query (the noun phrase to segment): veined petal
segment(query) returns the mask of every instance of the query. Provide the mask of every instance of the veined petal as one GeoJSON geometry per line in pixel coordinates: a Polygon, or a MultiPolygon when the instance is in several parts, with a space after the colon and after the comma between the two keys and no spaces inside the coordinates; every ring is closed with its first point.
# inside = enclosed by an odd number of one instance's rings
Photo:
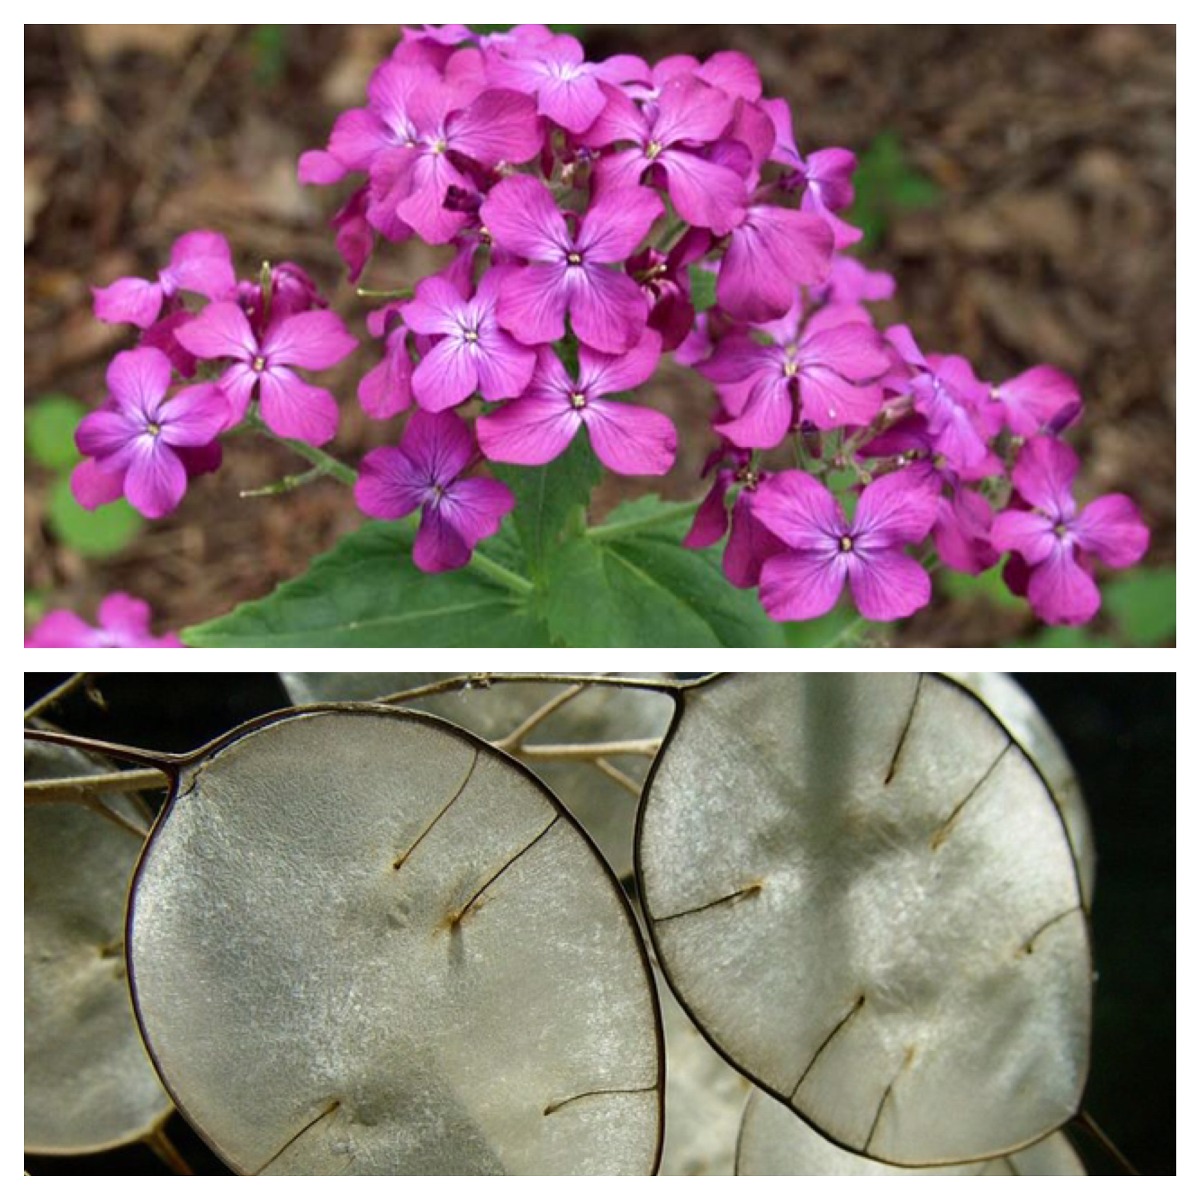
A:
{"type": "Polygon", "coordinates": [[[531,393],[506,405],[497,412],[478,418],[476,432],[484,456],[492,461],[527,466],[540,466],[555,460],[569,448],[583,422],[581,416],[571,405],[567,396],[550,396],[531,393]]]}
{"type": "Polygon", "coordinates": [[[475,392],[478,386],[478,376],[475,357],[465,343],[455,338],[445,338],[437,343],[425,356],[414,372],[412,378],[412,390],[418,404],[427,412],[436,413],[451,409],[463,403],[475,392]]]}
{"type": "Polygon", "coordinates": [[[185,348],[200,359],[213,359],[230,358],[247,362],[252,361],[259,353],[258,343],[245,314],[238,304],[231,302],[211,303],[191,321],[177,331],[176,338],[185,348]]]}
{"type": "Polygon", "coordinates": [[[356,349],[358,342],[347,330],[340,317],[329,311],[319,310],[295,314],[275,323],[267,330],[262,345],[262,353],[271,365],[293,366],[311,370],[326,370],[340,363],[356,349]]]}
{"type": "Polygon", "coordinates": [[[508,252],[536,262],[560,261],[572,246],[564,216],[558,208],[548,188],[538,180],[528,176],[514,176],[503,180],[492,189],[481,208],[481,218],[497,245],[508,252]]]}
{"type": "Polygon", "coordinates": [[[1141,560],[1149,546],[1150,534],[1133,501],[1123,494],[1109,494],[1098,499],[1087,506],[1075,520],[1072,530],[1081,549],[1097,558],[1106,565],[1115,568],[1128,568],[1141,560]]]}
{"type": "Polygon", "coordinates": [[[207,446],[229,427],[230,404],[222,390],[216,384],[201,384],[181,391],[161,406],[159,417],[162,439],[170,446],[207,446]]]}
{"type": "Polygon", "coordinates": [[[905,619],[928,605],[932,597],[932,585],[929,575],[921,566],[899,550],[885,549],[866,554],[847,554],[851,593],[861,614],[869,620],[883,622],[905,619]]]}
{"type": "Polygon", "coordinates": [[[134,452],[130,459],[125,478],[125,495],[132,507],[148,518],[159,519],[174,511],[184,496],[187,486],[187,473],[181,461],[171,448],[160,438],[145,437],[133,443],[134,452]]]}
{"type": "Polygon", "coordinates": [[[1057,542],[1054,552],[1033,568],[1028,581],[1027,597],[1036,615],[1049,624],[1074,626],[1088,623],[1097,615],[1101,606],[1101,595],[1093,579],[1078,563],[1073,548],[1062,542],[1057,542]]]}
{"type": "Polygon", "coordinates": [[[844,588],[847,571],[845,556],[834,553],[823,555],[795,552],[787,552],[771,558],[763,565],[760,578],[760,596],[764,609],[776,621],[807,621],[826,615],[836,606],[844,588]]]}
{"type": "Polygon", "coordinates": [[[602,266],[586,266],[568,271],[570,313],[573,329],[583,343],[605,354],[624,354],[638,343],[646,329],[649,312],[648,302],[640,287],[629,276],[602,266]]]}
{"type": "Polygon", "coordinates": [[[339,415],[336,399],[326,390],[306,383],[286,367],[274,367],[260,375],[260,404],[264,423],[278,436],[297,440],[313,446],[324,446],[336,436],[339,415]]]}
{"type": "Polygon", "coordinates": [[[836,553],[840,539],[850,532],[845,516],[833,494],[813,477],[798,471],[787,471],[774,476],[761,485],[753,495],[752,510],[756,518],[769,530],[794,549],[821,556],[836,553]]]}
{"type": "Polygon", "coordinates": [[[370,452],[362,461],[358,480],[355,487],[355,498],[359,508],[366,515],[382,520],[398,520],[417,510],[423,502],[426,486],[420,473],[405,453],[398,448],[386,447],[370,452]]]}
{"type": "Polygon", "coordinates": [[[146,348],[118,353],[110,364],[105,378],[110,396],[123,406],[142,414],[150,415],[155,412],[170,386],[172,377],[172,366],[167,356],[157,349],[146,348]]]}
{"type": "Polygon", "coordinates": [[[619,475],[634,476],[663,476],[674,466],[677,448],[677,435],[674,425],[666,415],[650,408],[608,401],[591,401],[582,411],[582,417],[597,456],[605,466],[619,475]]]}
{"type": "Polygon", "coordinates": [[[131,324],[141,329],[147,329],[157,320],[163,304],[163,291],[160,284],[136,278],[123,278],[104,288],[93,288],[94,314],[99,321],[112,324],[131,324]]]}

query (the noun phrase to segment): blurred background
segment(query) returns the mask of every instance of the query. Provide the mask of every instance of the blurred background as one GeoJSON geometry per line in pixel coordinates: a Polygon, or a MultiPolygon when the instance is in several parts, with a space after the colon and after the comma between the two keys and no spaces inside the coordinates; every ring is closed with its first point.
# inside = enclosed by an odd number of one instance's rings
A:
{"type": "MultiPolygon", "coordinates": [[[[1099,861],[1093,927],[1097,973],[1091,1073],[1083,1105],[1143,1175],[1171,1175],[1176,1170],[1176,931],[1176,695],[1174,674],[1054,674],[1016,675],[1047,717],[1076,769],[1094,826],[1099,861]]],[[[96,682],[103,707],[79,691],[52,714],[56,724],[77,734],[168,752],[189,752],[255,716],[289,706],[277,675],[178,674],[126,674],[101,675],[96,682]]],[[[166,1170],[147,1148],[138,1148],[80,1159],[26,1159],[33,1174],[162,1174],[166,1170]]],[[[167,1131],[199,1174],[228,1173],[178,1116],[167,1131]]],[[[1086,1134],[1071,1134],[1093,1175],[1122,1173],[1086,1134]]],[[[66,676],[26,675],[26,704],[41,697],[66,676]]]]}
{"type": "MultiPolygon", "coordinates": [[[[861,253],[898,277],[898,299],[880,309],[882,322],[908,321],[925,349],[968,355],[982,377],[999,381],[1044,361],[1080,378],[1088,411],[1072,438],[1083,459],[1082,496],[1121,491],[1135,497],[1154,533],[1145,565],[1105,586],[1105,617],[1088,631],[1040,631],[992,574],[978,580],[944,576],[935,605],[901,627],[871,635],[896,645],[1173,645],[1175,622],[1175,26],[575,26],[594,58],[629,50],[649,57],[737,48],[759,63],[769,92],[792,102],[801,151],[838,144],[860,155],[859,200],[852,219],[868,232],[861,253]]],[[[26,25],[25,30],[26,618],[66,605],[90,618],[103,594],[122,589],[150,600],[164,628],[179,629],[271,591],[361,522],[347,489],[327,480],[279,499],[239,499],[302,466],[285,451],[247,438],[229,438],[222,472],[198,481],[173,519],[148,525],[122,503],[90,516],[73,504],[66,482],[76,458],[71,433],[80,416],[102,399],[105,363],[129,342],[128,332],[92,318],[90,286],[158,271],[177,235],[195,228],[216,228],[230,239],[243,275],[265,260],[295,260],[311,272],[360,337],[366,308],[349,287],[326,226],[341,193],[298,187],[294,164],[302,150],[323,144],[337,112],[362,104],[367,77],[396,41],[395,26],[26,25]]],[[[700,470],[712,446],[704,381],[670,365],[648,388],[649,400],[681,426],[681,459],[663,489],[671,499],[698,499],[700,470]]],[[[352,398],[358,380],[378,359],[370,343],[329,378],[345,403],[336,453],[350,461],[394,437],[393,427],[367,421],[352,398]]],[[[428,249],[386,247],[362,282],[379,290],[408,282],[441,261],[428,249]]],[[[603,508],[627,497],[629,485],[605,485],[603,508]]]]}

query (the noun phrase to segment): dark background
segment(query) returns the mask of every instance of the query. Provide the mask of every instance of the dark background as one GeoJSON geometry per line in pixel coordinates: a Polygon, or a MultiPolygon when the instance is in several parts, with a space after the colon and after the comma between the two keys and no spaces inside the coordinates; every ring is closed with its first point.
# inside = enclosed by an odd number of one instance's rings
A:
{"type": "MultiPolygon", "coordinates": [[[[1045,674],[1017,675],[1055,728],[1080,776],[1094,823],[1100,861],[1093,918],[1097,966],[1093,1059],[1085,1107],[1143,1174],[1175,1174],[1175,893],[1175,766],[1176,722],[1174,674],[1045,674]]],[[[158,750],[189,752],[249,718],[288,705],[275,675],[164,674],[106,674],[98,684],[106,706],[101,709],[81,695],[70,698],[55,715],[56,722],[76,733],[158,750]]],[[[87,1159],[28,1159],[33,1174],[121,1174],[162,1172],[163,1168],[149,1152],[140,1149],[87,1159]]],[[[226,1173],[177,1117],[168,1130],[200,1173],[226,1173]]],[[[1119,1173],[1085,1136],[1074,1138],[1094,1174],[1119,1173]]],[[[26,675],[27,703],[47,692],[62,676],[26,675]]]]}
{"type": "MultiPolygon", "coordinates": [[[[769,94],[791,101],[801,150],[843,145],[874,165],[859,182],[877,238],[864,257],[898,277],[898,299],[880,309],[881,322],[908,321],[924,349],[968,356],[983,378],[999,381],[1044,361],[1079,376],[1087,417],[1071,437],[1084,462],[1081,496],[1120,491],[1135,497],[1153,531],[1148,567],[1169,568],[1175,555],[1175,27],[1170,25],[695,25],[587,26],[581,34],[592,58],[630,51],[649,57],[737,48],[758,62],[769,94]],[[878,160],[880,138],[899,146],[905,168],[878,160]]],[[[309,269],[359,336],[367,304],[355,299],[325,224],[349,189],[300,189],[294,167],[302,150],[324,144],[337,112],[362,104],[367,76],[396,42],[396,26],[25,26],[25,402],[64,391],[90,406],[102,400],[104,363],[129,343],[128,331],[92,319],[90,285],[158,271],[177,236],[198,227],[226,233],[243,274],[264,261],[295,260],[309,269]]],[[[91,618],[102,595],[122,589],[149,600],[163,629],[179,630],[269,592],[362,522],[347,489],[327,480],[279,499],[238,499],[300,468],[292,455],[253,437],[234,437],[219,475],[197,481],[174,518],[154,523],[115,557],[87,559],[57,536],[48,512],[52,473],[32,464],[26,474],[25,584],[33,609],[69,607],[91,618]]],[[[940,600],[897,631],[874,634],[905,645],[998,645],[1036,636],[1027,607],[939,581],[940,600]]],[[[679,464],[660,486],[668,499],[698,500],[702,466],[711,449],[711,391],[692,373],[668,364],[643,393],[681,429],[679,464]]],[[[357,382],[379,357],[370,343],[325,379],[343,399],[343,428],[332,450],[350,461],[396,437],[398,426],[367,421],[352,398],[357,382]]],[[[436,268],[438,255],[412,245],[383,248],[362,282],[386,290],[436,268]]],[[[598,499],[599,512],[645,487],[610,479],[598,499]]],[[[1133,633],[1101,622],[1099,633],[1126,645],[1133,633]]],[[[1145,644],[1167,640],[1158,627],[1145,644]]]]}

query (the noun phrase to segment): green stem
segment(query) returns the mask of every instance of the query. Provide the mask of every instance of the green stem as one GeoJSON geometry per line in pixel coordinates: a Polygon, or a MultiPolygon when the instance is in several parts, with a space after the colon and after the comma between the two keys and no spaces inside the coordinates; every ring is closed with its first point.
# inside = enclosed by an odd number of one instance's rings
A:
{"type": "Polygon", "coordinates": [[[649,516],[589,528],[583,535],[590,540],[602,542],[621,538],[637,532],[678,522],[685,517],[694,517],[700,506],[700,502],[666,504],[649,516]]]}
{"type": "Polygon", "coordinates": [[[504,567],[480,551],[476,549],[468,565],[468,569],[518,595],[527,596],[534,592],[534,585],[528,580],[504,567]]]}
{"type": "Polygon", "coordinates": [[[286,447],[318,468],[325,474],[352,488],[358,480],[358,474],[354,469],[320,449],[302,442],[281,437],[269,430],[259,417],[251,416],[246,419],[249,426],[269,439],[286,447]]]}

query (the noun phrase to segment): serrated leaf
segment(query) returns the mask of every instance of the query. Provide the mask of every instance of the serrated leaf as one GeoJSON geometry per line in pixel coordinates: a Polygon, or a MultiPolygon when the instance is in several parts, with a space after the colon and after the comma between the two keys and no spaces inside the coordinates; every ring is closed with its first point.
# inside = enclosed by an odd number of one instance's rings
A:
{"type": "Polygon", "coordinates": [[[552,554],[572,520],[577,517],[582,528],[582,514],[603,473],[585,432],[582,428],[564,455],[544,467],[530,468],[492,464],[492,474],[511,489],[518,500],[511,519],[522,546],[529,573],[537,580],[544,575],[547,558],[552,554]]]}
{"type": "Polygon", "coordinates": [[[25,443],[27,452],[38,464],[53,470],[65,470],[71,468],[80,458],[74,439],[75,431],[88,410],[78,401],[66,395],[49,395],[40,398],[25,411],[25,443]]]}
{"type": "Polygon", "coordinates": [[[567,646],[614,647],[744,647],[783,646],[783,630],[766,616],[753,593],[736,590],[722,573],[719,550],[695,551],[681,546],[694,508],[668,505],[653,496],[617,509],[596,538],[568,543],[550,560],[545,615],[554,641],[567,646]]]}
{"type": "Polygon", "coordinates": [[[47,519],[51,529],[61,542],[86,557],[103,558],[117,553],[130,544],[141,531],[145,523],[142,517],[123,499],[92,511],[86,510],[77,503],[71,490],[69,477],[65,476],[56,481],[50,492],[47,508],[47,519]]]}
{"type": "Polygon", "coordinates": [[[413,531],[403,525],[369,524],[342,540],[332,552],[315,560],[306,575],[282,585],[271,596],[241,606],[231,614],[184,632],[189,645],[200,647],[519,647],[548,645],[547,634],[521,597],[469,570],[439,575],[423,574],[412,562],[413,531]]]}

